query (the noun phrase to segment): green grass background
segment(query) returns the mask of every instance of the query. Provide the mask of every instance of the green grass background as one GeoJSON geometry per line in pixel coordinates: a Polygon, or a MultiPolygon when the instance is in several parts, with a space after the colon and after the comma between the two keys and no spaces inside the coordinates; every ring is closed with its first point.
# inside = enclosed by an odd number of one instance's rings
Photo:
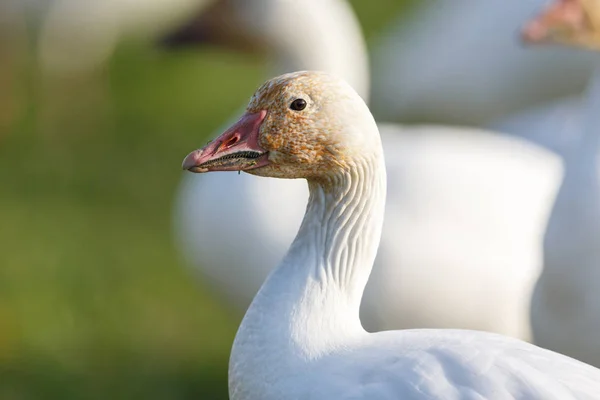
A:
{"type": "MultiPolygon", "coordinates": [[[[49,79],[41,74],[34,55],[35,43],[29,34],[29,42],[19,44],[26,50],[2,71],[13,71],[0,94],[0,313],[0,399],[227,399],[227,359],[240,316],[211,296],[210,290],[190,274],[174,248],[171,226],[172,198],[182,174],[179,166],[183,156],[204,141],[241,106],[267,73],[260,59],[209,49],[196,49],[167,54],[147,44],[122,44],[105,68],[87,77],[71,76],[49,79]]],[[[406,7],[406,1],[381,0],[359,1],[352,1],[367,36],[371,38],[406,7]]]]}

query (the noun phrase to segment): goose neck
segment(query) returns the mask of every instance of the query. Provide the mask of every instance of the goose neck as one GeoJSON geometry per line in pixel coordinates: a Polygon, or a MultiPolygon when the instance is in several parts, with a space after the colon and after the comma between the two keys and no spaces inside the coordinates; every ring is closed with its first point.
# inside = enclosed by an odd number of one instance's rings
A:
{"type": "Polygon", "coordinates": [[[587,98],[586,110],[584,120],[584,142],[593,146],[597,151],[600,146],[600,54],[597,54],[595,63],[596,64],[589,83],[586,96],[587,98]]]}
{"type": "Polygon", "coordinates": [[[380,159],[362,159],[350,169],[324,179],[309,181],[310,196],[305,217],[285,260],[292,269],[299,268],[324,292],[330,291],[338,296],[338,300],[343,299],[353,320],[358,320],[358,312],[363,292],[372,268],[380,238],[385,198],[385,170],[380,159]],[[303,257],[307,249],[316,257],[311,263],[303,257]]]}
{"type": "Polygon", "coordinates": [[[600,237],[600,174],[600,55],[596,67],[588,87],[578,146],[565,159],[565,175],[556,199],[546,232],[545,243],[545,259],[543,275],[544,281],[565,292],[567,287],[573,298],[586,291],[580,291],[582,280],[589,276],[582,271],[597,271],[593,256],[588,255],[596,253],[597,244],[600,237]]]}
{"type": "Polygon", "coordinates": [[[581,132],[578,143],[569,154],[565,157],[566,177],[573,176],[580,180],[585,177],[595,179],[600,162],[599,158],[600,154],[600,54],[596,59],[596,65],[589,82],[585,95],[584,109],[581,128],[581,132]]]}
{"type": "Polygon", "coordinates": [[[248,355],[251,349],[259,348],[266,354],[271,349],[275,355],[287,354],[288,358],[303,360],[314,359],[365,333],[359,319],[360,301],[374,261],[382,229],[386,187],[385,169],[382,154],[357,160],[351,168],[326,178],[309,180],[310,195],[305,216],[298,233],[282,262],[269,277],[253,301],[239,329],[232,354],[232,365],[236,364],[236,353],[248,355]]]}

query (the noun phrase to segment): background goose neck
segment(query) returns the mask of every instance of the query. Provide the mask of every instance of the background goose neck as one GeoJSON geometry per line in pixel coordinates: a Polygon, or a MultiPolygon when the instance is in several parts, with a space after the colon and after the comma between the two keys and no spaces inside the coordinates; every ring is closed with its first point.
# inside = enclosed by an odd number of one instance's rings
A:
{"type": "Polygon", "coordinates": [[[600,53],[596,55],[596,63],[586,93],[586,108],[584,118],[583,136],[581,146],[582,151],[588,151],[595,156],[600,148],[600,53]]]}
{"type": "Polygon", "coordinates": [[[368,53],[360,25],[351,7],[345,0],[315,0],[308,7],[305,2],[279,2],[276,14],[273,20],[274,28],[271,39],[274,50],[276,72],[281,73],[302,70],[321,70],[340,76],[350,84],[367,103],[369,99],[370,79],[368,53]]]}

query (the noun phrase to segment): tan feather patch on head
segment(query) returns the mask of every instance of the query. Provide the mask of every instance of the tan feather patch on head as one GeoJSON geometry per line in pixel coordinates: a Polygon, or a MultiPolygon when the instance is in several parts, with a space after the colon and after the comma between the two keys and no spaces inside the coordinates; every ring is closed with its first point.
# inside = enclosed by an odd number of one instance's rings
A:
{"type": "Polygon", "coordinates": [[[344,96],[343,91],[335,90],[327,90],[329,86],[334,87],[339,83],[336,79],[324,73],[308,72],[298,72],[277,77],[263,84],[252,97],[247,108],[250,113],[266,109],[268,113],[261,128],[260,145],[270,152],[269,159],[273,165],[253,172],[261,175],[309,177],[318,175],[329,169],[344,168],[346,160],[345,147],[338,133],[344,130],[343,122],[335,111],[336,105],[343,104],[344,96]],[[307,103],[305,110],[295,111],[289,107],[295,99],[303,99],[307,103]]]}

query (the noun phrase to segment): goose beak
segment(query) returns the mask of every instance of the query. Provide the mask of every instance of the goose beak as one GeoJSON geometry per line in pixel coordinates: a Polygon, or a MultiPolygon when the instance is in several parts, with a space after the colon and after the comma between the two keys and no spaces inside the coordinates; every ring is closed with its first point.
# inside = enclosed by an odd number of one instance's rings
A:
{"type": "Polygon", "coordinates": [[[183,169],[191,172],[200,173],[214,171],[243,171],[258,168],[269,164],[268,152],[259,146],[259,137],[260,127],[267,114],[266,109],[255,113],[246,113],[235,124],[214,140],[202,148],[192,152],[185,157],[182,165],[183,169]]]}
{"type": "Polygon", "coordinates": [[[531,44],[554,43],[559,43],[563,42],[577,32],[582,32],[588,29],[588,22],[586,18],[586,14],[583,6],[581,0],[554,0],[548,7],[523,27],[521,34],[522,40],[526,43],[531,44]]]}

